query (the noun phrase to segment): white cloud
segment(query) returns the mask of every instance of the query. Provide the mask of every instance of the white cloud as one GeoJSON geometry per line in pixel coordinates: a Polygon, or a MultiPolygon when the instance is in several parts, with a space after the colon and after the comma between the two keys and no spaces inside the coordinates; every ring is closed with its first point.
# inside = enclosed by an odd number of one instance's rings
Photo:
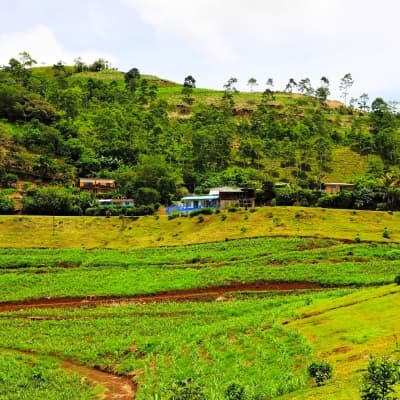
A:
{"type": "Polygon", "coordinates": [[[400,13],[400,2],[396,0],[350,0],[191,0],[119,0],[125,5],[131,8],[144,22],[158,33],[161,41],[163,35],[174,37],[188,45],[215,66],[214,72],[226,70],[225,80],[229,74],[236,74],[242,82],[252,76],[264,82],[270,75],[282,83],[292,77],[299,79],[308,76],[316,82],[322,75],[328,76],[334,84],[347,72],[351,72],[356,82],[353,89],[357,96],[365,91],[393,91],[393,87],[400,92],[397,68],[400,62],[397,40],[400,35],[400,25],[397,20],[400,13]]]}
{"type": "Polygon", "coordinates": [[[38,63],[38,65],[44,64],[49,65],[62,61],[72,65],[74,59],[80,56],[84,61],[89,63],[99,58],[103,58],[109,61],[114,65],[116,58],[109,54],[92,50],[81,52],[78,54],[67,50],[57,39],[50,29],[43,25],[39,25],[28,30],[17,32],[0,33],[0,65],[6,65],[11,57],[18,58],[18,54],[23,51],[27,51],[38,63]]]}

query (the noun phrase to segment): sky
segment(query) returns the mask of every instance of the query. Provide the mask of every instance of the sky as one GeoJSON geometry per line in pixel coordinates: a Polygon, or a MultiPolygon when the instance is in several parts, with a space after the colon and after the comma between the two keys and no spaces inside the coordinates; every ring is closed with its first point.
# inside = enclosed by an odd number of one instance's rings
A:
{"type": "Polygon", "coordinates": [[[20,52],[26,51],[41,65],[51,65],[60,61],[70,64],[78,57],[89,63],[100,57],[108,60],[114,68],[125,72],[136,66],[143,74],[151,74],[181,83],[188,74],[196,78],[196,86],[219,89],[232,77],[238,78],[238,90],[249,90],[248,78],[256,78],[258,85],[255,90],[265,90],[267,78],[273,78],[274,90],[283,90],[289,79],[310,78],[314,87],[318,87],[321,76],[327,77],[331,85],[331,99],[340,99],[339,82],[345,74],[350,73],[355,81],[349,95],[355,98],[366,92],[371,100],[381,96],[387,101],[400,101],[400,90],[398,41],[400,37],[400,0],[134,0],[0,0],[2,19],[0,30],[0,65],[6,65],[11,57],[17,58],[20,52]]]}

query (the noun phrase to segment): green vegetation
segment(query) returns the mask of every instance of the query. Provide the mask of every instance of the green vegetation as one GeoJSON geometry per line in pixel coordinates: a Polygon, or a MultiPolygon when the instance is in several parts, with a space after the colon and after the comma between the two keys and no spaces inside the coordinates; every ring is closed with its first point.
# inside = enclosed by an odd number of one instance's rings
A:
{"type": "MultiPolygon", "coordinates": [[[[369,110],[367,93],[346,103],[353,80],[350,73],[341,78],[341,89],[345,104],[329,101],[330,83],[325,76],[315,89],[308,78],[288,82],[284,92],[274,91],[271,77],[264,92],[253,92],[258,81],[249,78],[250,93],[236,91],[237,78],[231,77],[220,91],[197,88],[195,77],[187,75],[181,84],[142,74],[135,66],[125,73],[112,70],[102,58],[89,65],[77,58],[74,66],[35,67],[36,61],[24,52],[0,69],[0,214],[12,214],[16,208],[26,215],[0,217],[0,399],[98,399],[97,379],[80,379],[84,367],[121,375],[138,383],[137,400],[160,399],[255,400],[277,398],[284,400],[359,400],[359,383],[370,354],[398,358],[400,233],[399,113],[381,98],[374,99],[369,110]],[[258,203],[274,207],[195,212],[185,218],[175,214],[165,217],[159,209],[185,195],[221,185],[257,187],[258,203]],[[73,184],[82,176],[115,178],[117,188],[106,196],[135,198],[137,207],[130,209],[109,208],[113,216],[101,217],[107,208],[98,208],[98,196],[80,192],[73,184]],[[354,190],[327,195],[320,192],[322,182],[354,182],[354,190]],[[76,297],[80,307],[60,303],[76,297]]],[[[397,365],[375,359],[369,364],[362,391],[363,398],[389,398],[391,390],[399,391],[392,373],[397,365]]]]}
{"type": "MultiPolygon", "coordinates": [[[[348,202],[336,197],[321,200],[321,206],[396,210],[400,208],[399,193],[399,114],[380,97],[372,101],[370,111],[367,94],[363,95],[348,106],[327,100],[329,93],[329,80],[322,76],[319,88],[312,88],[308,77],[296,82],[291,78],[284,92],[272,91],[271,81],[263,92],[252,92],[257,83],[252,77],[249,81],[250,92],[240,94],[235,87],[238,79],[231,77],[220,91],[197,88],[195,78],[190,75],[182,78],[183,84],[178,84],[152,76],[144,75],[135,67],[124,73],[109,69],[107,61],[99,59],[89,66],[79,59],[73,67],[59,63],[51,67],[35,67],[35,61],[27,52],[0,68],[0,148],[4,155],[0,161],[0,181],[3,188],[14,184],[26,199],[23,211],[27,213],[50,213],[48,207],[40,207],[40,201],[21,182],[34,186],[61,185],[67,197],[75,204],[73,184],[79,176],[102,176],[116,179],[117,187],[111,197],[133,197],[141,204],[169,204],[189,192],[201,192],[210,187],[224,185],[253,186],[259,189],[259,203],[267,203],[276,197],[276,204],[317,206],[321,183],[328,181],[352,181],[357,185],[348,202]],[[290,184],[286,191],[264,190],[277,182],[286,182],[290,184]]],[[[59,213],[74,214],[85,211],[81,206],[67,202],[59,213]]],[[[352,81],[350,74],[345,74],[341,86],[345,101],[352,81]]]]}
{"type": "Polygon", "coordinates": [[[0,349],[0,398],[10,400],[19,400],[23,399],[36,400],[51,399],[80,400],[94,399],[95,393],[89,382],[83,380],[76,374],[68,373],[60,367],[59,363],[53,359],[38,356],[17,354],[12,352],[5,352],[0,349]]]}
{"type": "Polygon", "coordinates": [[[252,210],[238,210],[234,212],[222,212],[204,216],[204,223],[198,224],[196,218],[180,218],[177,214],[170,218],[163,215],[140,217],[78,217],[4,216],[0,217],[0,242],[2,247],[25,248],[43,247],[50,248],[113,248],[128,249],[142,247],[174,246],[254,237],[303,237],[326,238],[354,241],[357,235],[365,242],[372,241],[394,243],[400,243],[400,213],[374,212],[292,207],[263,207],[252,210]],[[390,232],[390,238],[385,238],[381,235],[386,227],[390,232]]]}
{"type": "Polygon", "coordinates": [[[326,381],[332,378],[333,373],[332,370],[332,366],[328,363],[324,361],[314,361],[309,365],[308,370],[309,376],[315,379],[316,384],[319,386],[323,384],[326,381]]]}
{"type": "Polygon", "coordinates": [[[333,300],[349,291],[340,291],[293,296],[268,296],[259,298],[206,303],[135,304],[93,308],[29,310],[2,314],[2,327],[0,331],[0,339],[3,347],[21,350],[33,350],[41,354],[56,354],[61,358],[126,374],[133,373],[139,385],[136,399],[148,399],[157,393],[164,397],[170,390],[172,384],[190,378],[203,388],[209,399],[223,399],[225,390],[231,382],[241,382],[249,396],[261,395],[268,398],[292,391],[303,386],[307,381],[306,365],[310,357],[310,348],[304,338],[293,330],[282,327],[279,321],[296,316],[296,308],[306,305],[311,299],[317,303],[324,299],[333,300]]]}
{"type": "Polygon", "coordinates": [[[393,397],[393,393],[395,392],[394,385],[400,381],[400,363],[389,359],[383,356],[382,360],[376,360],[375,358],[371,358],[368,365],[367,371],[363,376],[363,381],[361,389],[361,399],[366,400],[394,400],[398,397],[393,397]]]}
{"type": "Polygon", "coordinates": [[[379,285],[393,282],[399,270],[400,245],[392,245],[363,243],[350,245],[330,240],[302,239],[245,239],[241,240],[167,249],[147,249],[132,251],[104,250],[45,250],[35,249],[19,250],[5,249],[0,251],[0,301],[48,297],[125,296],[148,294],[166,291],[224,286],[241,283],[284,282],[311,282],[325,286],[350,285],[379,285]],[[11,292],[7,289],[10,285],[14,288],[11,292]]]}

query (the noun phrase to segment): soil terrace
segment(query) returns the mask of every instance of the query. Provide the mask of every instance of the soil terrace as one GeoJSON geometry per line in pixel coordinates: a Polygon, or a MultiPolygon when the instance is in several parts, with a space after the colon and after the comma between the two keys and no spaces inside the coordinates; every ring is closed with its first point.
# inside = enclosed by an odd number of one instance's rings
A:
{"type": "Polygon", "coordinates": [[[223,300],[225,296],[236,293],[244,292],[263,292],[272,291],[289,292],[307,290],[320,290],[330,288],[317,283],[309,282],[259,282],[257,283],[233,283],[227,286],[177,290],[146,295],[124,296],[113,296],[103,297],[99,296],[74,298],[46,298],[25,300],[0,303],[0,312],[15,311],[36,308],[60,308],[75,307],[96,306],[119,303],[143,303],[166,302],[203,301],[223,300]]]}

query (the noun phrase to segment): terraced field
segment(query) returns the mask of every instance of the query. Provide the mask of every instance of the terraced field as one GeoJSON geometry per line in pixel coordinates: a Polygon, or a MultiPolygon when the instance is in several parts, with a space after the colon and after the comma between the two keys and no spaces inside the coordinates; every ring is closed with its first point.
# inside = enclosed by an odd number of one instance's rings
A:
{"type": "Polygon", "coordinates": [[[395,354],[398,350],[397,335],[400,327],[396,315],[400,289],[392,283],[400,270],[400,244],[350,241],[336,239],[263,237],[172,247],[146,247],[127,250],[107,249],[4,248],[0,250],[0,363],[4,366],[0,378],[0,398],[53,399],[172,399],[177,382],[188,382],[204,394],[206,399],[223,400],[228,385],[235,383],[243,386],[249,399],[359,399],[358,389],[361,372],[367,363],[369,354],[395,354]],[[328,360],[334,367],[334,379],[319,388],[306,375],[307,364],[316,359],[328,360]],[[22,393],[19,384],[24,381],[23,397],[9,393],[22,393]],[[61,384],[54,387],[54,373],[61,384]]]}

